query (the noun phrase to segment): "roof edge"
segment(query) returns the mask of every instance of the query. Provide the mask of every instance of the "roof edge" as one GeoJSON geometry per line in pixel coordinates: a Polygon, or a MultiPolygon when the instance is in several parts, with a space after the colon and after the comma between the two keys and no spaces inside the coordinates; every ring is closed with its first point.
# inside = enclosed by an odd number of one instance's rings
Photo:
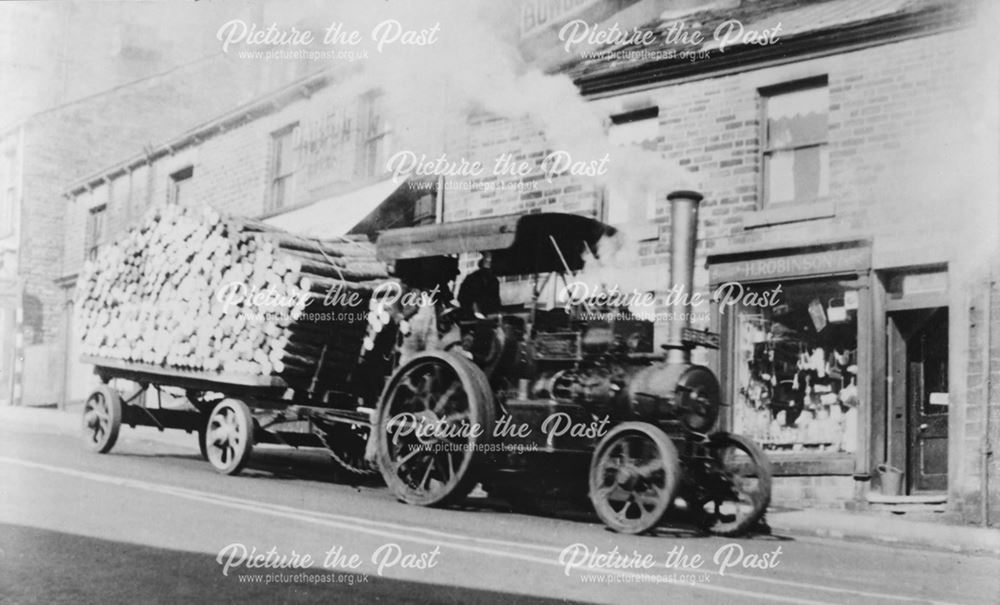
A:
{"type": "Polygon", "coordinates": [[[143,151],[74,181],[63,190],[63,196],[70,198],[98,186],[105,181],[166,156],[174,154],[179,150],[226,131],[230,128],[273,113],[300,98],[307,98],[317,91],[330,85],[334,81],[333,69],[324,69],[257,98],[226,113],[220,115],[160,144],[149,147],[143,151]]]}

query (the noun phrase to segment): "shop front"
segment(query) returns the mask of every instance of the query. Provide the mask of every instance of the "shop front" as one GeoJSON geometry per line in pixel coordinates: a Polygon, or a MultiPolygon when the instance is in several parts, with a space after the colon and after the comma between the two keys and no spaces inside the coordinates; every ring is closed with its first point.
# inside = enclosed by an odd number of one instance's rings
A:
{"type": "Polygon", "coordinates": [[[717,302],[715,313],[722,338],[720,367],[731,408],[723,417],[728,429],[751,437],[765,449],[774,463],[778,493],[797,500],[841,502],[857,499],[858,481],[870,477],[870,432],[872,412],[872,343],[871,248],[864,242],[846,242],[831,246],[730,254],[709,257],[709,275],[717,302]]]}
{"type": "Polygon", "coordinates": [[[716,297],[715,318],[722,340],[719,364],[731,406],[723,421],[730,430],[749,435],[764,447],[774,463],[778,492],[793,500],[832,505],[880,503],[899,501],[943,503],[949,484],[949,419],[953,403],[949,385],[958,370],[949,352],[954,350],[955,314],[949,312],[948,264],[873,270],[871,247],[865,240],[827,245],[709,256],[709,275],[716,297]]]}

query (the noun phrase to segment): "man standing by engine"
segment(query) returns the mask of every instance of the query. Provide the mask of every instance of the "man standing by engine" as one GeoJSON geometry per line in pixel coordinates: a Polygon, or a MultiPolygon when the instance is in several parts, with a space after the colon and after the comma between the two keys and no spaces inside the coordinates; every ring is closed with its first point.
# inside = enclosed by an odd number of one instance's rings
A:
{"type": "Polygon", "coordinates": [[[458,300],[464,316],[471,318],[483,318],[498,313],[500,309],[499,281],[492,269],[492,254],[488,252],[483,252],[478,264],[479,268],[464,279],[459,291],[458,300]]]}

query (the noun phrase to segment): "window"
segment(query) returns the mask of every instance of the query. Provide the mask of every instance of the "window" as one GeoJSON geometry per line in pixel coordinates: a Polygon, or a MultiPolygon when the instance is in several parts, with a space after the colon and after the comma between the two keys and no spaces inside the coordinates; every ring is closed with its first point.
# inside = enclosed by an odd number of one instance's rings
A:
{"type": "Polygon", "coordinates": [[[784,204],[812,202],[827,197],[829,186],[828,133],[828,118],[829,98],[826,77],[763,90],[761,91],[763,104],[762,160],[763,172],[762,205],[768,207],[784,204]]]}
{"type": "Polygon", "coordinates": [[[193,166],[188,166],[170,175],[171,182],[168,197],[168,203],[180,205],[188,202],[193,174],[193,166]]]}
{"type": "Polygon", "coordinates": [[[106,226],[107,204],[102,204],[90,209],[88,217],[86,245],[87,247],[87,259],[92,260],[96,257],[97,251],[104,238],[106,226]]]}
{"type": "Polygon", "coordinates": [[[272,174],[270,192],[267,210],[276,210],[286,206],[292,200],[294,192],[294,178],[298,165],[298,159],[295,144],[295,139],[299,124],[295,123],[272,133],[272,151],[271,164],[272,174]]]}
{"type": "Polygon", "coordinates": [[[368,178],[377,176],[385,170],[384,155],[389,128],[383,114],[383,105],[381,93],[375,92],[369,92],[361,97],[359,111],[359,150],[356,171],[357,175],[362,178],[368,178]]]}
{"type": "Polygon", "coordinates": [[[16,152],[12,149],[0,157],[0,237],[14,233],[14,226],[17,186],[17,173],[16,152]]]}
{"type": "Polygon", "coordinates": [[[733,408],[733,430],[748,435],[767,450],[776,452],[831,453],[855,451],[858,443],[859,403],[858,326],[859,291],[855,283],[836,279],[786,283],[753,286],[746,289],[769,298],[774,304],[764,307],[736,306],[735,361],[735,404],[733,408]]]}
{"type": "MultiPolygon", "coordinates": [[[[629,225],[629,232],[640,240],[657,239],[659,234],[658,226],[652,220],[656,214],[657,196],[661,193],[652,188],[648,188],[645,183],[625,182],[609,187],[606,192],[604,221],[612,225],[629,225]]],[[[659,134],[659,108],[654,106],[611,116],[611,124],[608,134],[609,142],[616,147],[627,147],[631,146],[644,147],[655,145],[655,141],[659,134]]]]}

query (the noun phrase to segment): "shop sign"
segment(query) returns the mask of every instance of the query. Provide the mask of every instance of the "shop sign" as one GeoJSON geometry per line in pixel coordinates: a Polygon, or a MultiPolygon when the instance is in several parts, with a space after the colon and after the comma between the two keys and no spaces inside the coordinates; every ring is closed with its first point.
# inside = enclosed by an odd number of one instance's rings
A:
{"type": "Polygon", "coordinates": [[[861,247],[803,253],[787,256],[758,258],[714,264],[710,266],[711,283],[716,284],[726,282],[767,281],[784,278],[815,276],[860,271],[870,267],[870,248],[861,247]]]}
{"type": "Polygon", "coordinates": [[[720,349],[720,337],[719,333],[713,332],[706,330],[698,330],[691,328],[684,328],[682,332],[682,344],[693,347],[698,346],[711,349],[720,349]]]}
{"type": "Polygon", "coordinates": [[[340,182],[350,182],[354,175],[358,142],[355,137],[357,109],[355,105],[342,102],[340,106],[332,108],[322,115],[306,117],[302,122],[297,150],[299,162],[306,187],[312,189],[340,182]]]}
{"type": "Polygon", "coordinates": [[[521,9],[520,28],[521,38],[526,37],[543,30],[551,25],[563,22],[570,17],[579,13],[588,7],[601,3],[601,0],[524,0],[521,9]]]}

